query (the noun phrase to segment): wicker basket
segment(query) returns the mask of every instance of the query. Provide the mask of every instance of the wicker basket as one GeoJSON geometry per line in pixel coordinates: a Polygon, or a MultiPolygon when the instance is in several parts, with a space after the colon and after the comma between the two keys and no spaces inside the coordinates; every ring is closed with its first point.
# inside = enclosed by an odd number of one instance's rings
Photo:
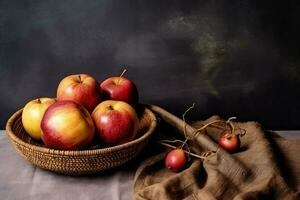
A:
{"type": "Polygon", "coordinates": [[[83,150],[71,151],[50,149],[32,139],[25,131],[21,121],[22,109],[11,116],[6,125],[6,130],[8,137],[15,148],[22,156],[33,164],[44,169],[67,175],[80,175],[91,174],[100,172],[117,167],[127,162],[137,156],[138,153],[144,148],[148,141],[156,126],[156,119],[154,114],[147,108],[143,108],[143,111],[140,120],[139,135],[142,135],[133,141],[124,144],[106,148],[100,148],[83,150]]]}

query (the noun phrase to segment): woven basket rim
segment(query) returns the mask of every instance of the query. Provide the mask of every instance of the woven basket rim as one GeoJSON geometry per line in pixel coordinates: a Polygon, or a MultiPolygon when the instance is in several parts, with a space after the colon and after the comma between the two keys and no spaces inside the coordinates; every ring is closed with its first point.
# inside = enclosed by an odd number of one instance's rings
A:
{"type": "Polygon", "coordinates": [[[145,140],[153,133],[155,128],[157,124],[157,121],[155,116],[153,112],[149,109],[145,107],[144,108],[144,112],[148,115],[149,115],[151,119],[151,123],[148,129],[143,135],[136,139],[127,143],[110,147],[101,148],[97,149],[93,149],[73,150],[61,150],[53,149],[45,147],[33,145],[26,142],[21,139],[15,135],[12,129],[12,127],[14,123],[20,116],[22,114],[23,108],[20,109],[13,114],[9,119],[6,124],[6,132],[9,138],[16,142],[17,143],[23,146],[39,152],[48,153],[55,155],[65,155],[80,156],[93,155],[107,153],[112,152],[135,145],[145,140]]]}

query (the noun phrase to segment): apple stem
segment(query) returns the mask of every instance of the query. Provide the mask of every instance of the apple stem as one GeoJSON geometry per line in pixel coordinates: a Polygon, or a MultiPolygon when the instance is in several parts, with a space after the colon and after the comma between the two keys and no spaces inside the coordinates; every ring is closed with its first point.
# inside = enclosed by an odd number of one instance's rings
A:
{"type": "Polygon", "coordinates": [[[41,102],[40,98],[37,99],[38,103],[42,103],[41,102]]]}
{"type": "Polygon", "coordinates": [[[123,75],[126,73],[127,69],[124,69],[120,76],[119,75],[118,83],[118,85],[123,75]]]}
{"type": "Polygon", "coordinates": [[[80,83],[81,81],[81,75],[78,75],[79,81],[80,83]]]}
{"type": "Polygon", "coordinates": [[[113,110],[113,106],[111,105],[110,104],[108,108],[111,110],[113,110]]]}
{"type": "Polygon", "coordinates": [[[120,76],[120,78],[126,73],[127,69],[124,69],[120,76]]]}

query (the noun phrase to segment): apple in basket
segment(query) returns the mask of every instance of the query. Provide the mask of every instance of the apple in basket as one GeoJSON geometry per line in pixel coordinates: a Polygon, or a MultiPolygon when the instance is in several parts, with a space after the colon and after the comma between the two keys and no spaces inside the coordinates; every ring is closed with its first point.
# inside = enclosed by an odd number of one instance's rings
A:
{"type": "Polygon", "coordinates": [[[123,75],[126,71],[125,69],[122,74],[118,77],[111,77],[104,80],[100,85],[103,100],[112,100],[123,101],[134,106],[138,103],[138,91],[136,86],[135,85],[132,81],[128,79],[123,77],[123,75]]]}
{"type": "Polygon", "coordinates": [[[122,101],[118,101],[108,100],[104,101],[97,106],[92,113],[92,117],[94,121],[98,131],[100,137],[104,143],[108,146],[112,146],[125,143],[131,141],[136,137],[138,130],[139,124],[139,120],[136,112],[132,106],[122,101]]]}
{"type": "Polygon", "coordinates": [[[92,77],[90,75],[84,74],[77,74],[75,75],[71,75],[66,77],[60,82],[58,87],[57,90],[57,100],[71,100],[81,104],[91,112],[100,101],[101,91],[99,88],[98,82],[92,77]]]}
{"type": "Polygon", "coordinates": [[[72,150],[80,149],[86,146],[90,143],[94,136],[95,128],[91,117],[88,111],[81,105],[75,102],[68,100],[64,100],[62,101],[58,101],[50,106],[46,111],[44,115],[41,123],[42,135],[42,139],[46,146],[53,149],[72,150]]]}
{"type": "Polygon", "coordinates": [[[49,106],[56,102],[56,100],[52,98],[48,98],[44,97],[45,98],[40,98],[32,100],[26,104],[22,112],[22,123],[24,128],[29,135],[33,138],[37,140],[41,140],[41,126],[40,128],[41,121],[46,110],[49,106]]]}

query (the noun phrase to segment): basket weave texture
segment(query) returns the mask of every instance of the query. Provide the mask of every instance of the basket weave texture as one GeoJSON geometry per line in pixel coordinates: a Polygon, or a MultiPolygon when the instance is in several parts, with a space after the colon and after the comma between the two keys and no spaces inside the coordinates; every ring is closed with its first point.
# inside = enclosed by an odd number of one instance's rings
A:
{"type": "Polygon", "coordinates": [[[84,150],[74,150],[70,151],[66,150],[58,150],[47,148],[42,144],[32,139],[26,132],[23,127],[21,118],[22,114],[22,109],[13,114],[8,121],[6,125],[6,132],[9,139],[19,154],[23,156],[27,160],[33,164],[41,168],[55,172],[68,175],[84,175],[97,173],[117,167],[126,163],[138,155],[148,142],[152,133],[153,133],[157,123],[155,116],[149,109],[144,108],[140,120],[139,133],[140,137],[130,142],[124,144],[106,148],[92,148],[84,150]]]}

